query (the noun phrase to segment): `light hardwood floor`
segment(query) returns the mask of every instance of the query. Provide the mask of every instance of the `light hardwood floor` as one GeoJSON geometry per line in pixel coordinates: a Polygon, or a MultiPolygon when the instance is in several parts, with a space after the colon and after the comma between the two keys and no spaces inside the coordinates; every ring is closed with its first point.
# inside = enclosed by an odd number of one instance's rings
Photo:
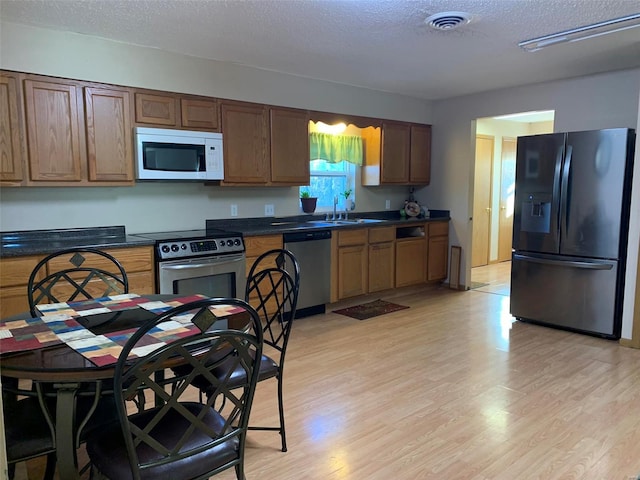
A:
{"type": "MultiPolygon", "coordinates": [[[[291,336],[285,374],[285,402],[289,452],[281,453],[277,433],[250,432],[246,451],[246,480],[424,480],[502,480],[545,479],[632,480],[640,473],[640,350],[622,347],[616,342],[518,322],[509,315],[509,297],[476,290],[456,291],[441,287],[408,291],[388,299],[411,308],[363,321],[331,313],[297,320],[291,336]]],[[[277,423],[274,381],[260,383],[252,414],[252,424],[277,423]]],[[[38,462],[30,462],[29,478],[37,478],[38,462]]],[[[234,479],[233,471],[215,478],[234,479]]],[[[27,477],[24,467],[20,469],[21,480],[27,477]]]]}
{"type": "Polygon", "coordinates": [[[472,288],[479,291],[501,295],[510,295],[510,283],[511,261],[495,263],[489,265],[472,268],[471,272],[472,288]],[[482,285],[476,287],[477,283],[482,285]]]}

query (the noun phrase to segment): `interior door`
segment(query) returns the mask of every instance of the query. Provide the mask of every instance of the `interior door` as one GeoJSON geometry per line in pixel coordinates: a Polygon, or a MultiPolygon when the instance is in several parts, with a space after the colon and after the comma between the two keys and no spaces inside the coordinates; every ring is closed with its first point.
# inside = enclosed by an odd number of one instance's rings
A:
{"type": "Polygon", "coordinates": [[[515,186],[516,145],[517,145],[516,139],[511,137],[502,137],[501,170],[500,197],[499,227],[498,232],[498,262],[508,261],[511,259],[512,245],[513,216],[514,212],[515,186]]]}
{"type": "Polygon", "coordinates": [[[492,168],[494,149],[494,137],[485,135],[476,135],[476,151],[474,183],[473,225],[472,230],[472,267],[487,265],[489,261],[491,222],[491,186],[492,168]]]}

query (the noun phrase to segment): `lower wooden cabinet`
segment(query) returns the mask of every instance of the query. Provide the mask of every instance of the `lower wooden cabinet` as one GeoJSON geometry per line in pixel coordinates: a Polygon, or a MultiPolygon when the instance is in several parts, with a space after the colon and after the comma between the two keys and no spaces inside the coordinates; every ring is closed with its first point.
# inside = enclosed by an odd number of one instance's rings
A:
{"type": "Polygon", "coordinates": [[[369,228],[369,240],[368,253],[369,261],[368,292],[371,293],[393,288],[395,285],[395,227],[369,228]]]}
{"type": "Polygon", "coordinates": [[[339,231],[334,231],[337,241],[337,293],[338,299],[342,299],[360,295],[366,294],[368,290],[368,253],[367,238],[368,232],[366,228],[361,229],[354,229],[339,231]]]}
{"type": "Polygon", "coordinates": [[[426,264],[427,260],[426,251],[426,239],[422,237],[398,239],[396,242],[396,276],[395,287],[401,287],[423,283],[426,281],[426,264]]]}
{"type": "MultiPolygon", "coordinates": [[[[283,238],[281,234],[279,235],[251,236],[245,236],[244,239],[246,254],[246,273],[248,274],[251,267],[257,258],[262,254],[270,250],[283,248],[283,238]]],[[[276,310],[275,303],[276,305],[275,298],[273,301],[268,303],[267,311],[273,312],[276,310]]],[[[249,299],[249,303],[254,306],[260,303],[257,296],[253,296],[249,299]]],[[[237,292],[237,297],[244,298],[245,292],[237,292]]]]}
{"type": "MultiPolygon", "coordinates": [[[[30,256],[10,257],[0,259],[0,314],[2,318],[28,311],[29,307],[27,296],[27,287],[29,277],[36,264],[47,255],[34,255],[30,256]]],[[[155,294],[155,276],[152,246],[102,249],[115,257],[122,265],[127,273],[129,281],[129,292],[140,294],[155,294]]],[[[67,267],[68,263],[62,258],[48,264],[48,273],[67,267]]],[[[59,293],[64,297],[64,292],[59,293]]]]}
{"type": "Polygon", "coordinates": [[[443,280],[447,278],[448,256],[448,250],[449,238],[448,236],[449,222],[434,222],[428,224],[428,254],[427,281],[432,281],[443,280]]]}

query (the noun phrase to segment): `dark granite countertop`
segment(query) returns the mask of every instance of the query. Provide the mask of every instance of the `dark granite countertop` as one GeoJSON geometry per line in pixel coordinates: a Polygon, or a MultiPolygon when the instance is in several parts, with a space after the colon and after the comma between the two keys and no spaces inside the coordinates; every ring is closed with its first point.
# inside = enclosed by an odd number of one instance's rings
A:
{"type": "Polygon", "coordinates": [[[152,245],[155,241],[126,234],[124,226],[111,226],[107,227],[99,227],[64,229],[38,230],[7,232],[1,232],[2,242],[0,248],[0,257],[8,257],[39,254],[48,254],[62,249],[80,246],[100,248],[111,248],[152,245]]]}
{"type": "MultiPolygon", "coordinates": [[[[308,231],[310,228],[307,222],[314,221],[320,222],[326,219],[324,214],[322,215],[303,215],[284,217],[262,217],[235,219],[207,220],[206,224],[207,230],[212,228],[240,232],[246,235],[252,235],[256,236],[283,233],[298,232],[303,228],[308,231]]],[[[419,217],[401,218],[397,211],[365,212],[361,213],[351,212],[349,219],[374,219],[383,221],[375,223],[361,223],[345,224],[331,226],[324,224],[319,224],[315,229],[343,229],[361,228],[388,225],[408,225],[416,223],[438,221],[450,221],[450,214],[449,210],[431,210],[429,218],[419,217]]]]}
{"type": "MultiPolygon", "coordinates": [[[[134,235],[127,235],[124,226],[99,227],[1,232],[0,257],[10,257],[47,254],[61,249],[79,246],[101,248],[115,248],[154,245],[154,240],[134,235]]],[[[375,223],[359,223],[336,225],[319,224],[311,227],[307,222],[324,220],[326,215],[302,215],[286,217],[265,217],[215,220],[206,220],[206,228],[240,232],[246,235],[264,235],[293,232],[312,229],[346,229],[372,227],[386,225],[408,225],[419,223],[450,220],[450,212],[446,210],[431,210],[429,218],[401,218],[397,212],[384,211],[378,212],[352,213],[350,219],[361,218],[383,220],[375,223]]]]}

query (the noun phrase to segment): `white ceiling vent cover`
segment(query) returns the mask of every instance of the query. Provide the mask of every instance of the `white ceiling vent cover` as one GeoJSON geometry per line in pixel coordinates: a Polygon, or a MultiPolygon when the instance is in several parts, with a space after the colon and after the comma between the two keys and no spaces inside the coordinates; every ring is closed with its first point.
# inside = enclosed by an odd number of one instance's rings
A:
{"type": "Polygon", "coordinates": [[[446,31],[454,29],[462,25],[469,23],[470,19],[470,15],[464,12],[442,12],[430,16],[425,19],[425,23],[436,30],[446,31]]]}

